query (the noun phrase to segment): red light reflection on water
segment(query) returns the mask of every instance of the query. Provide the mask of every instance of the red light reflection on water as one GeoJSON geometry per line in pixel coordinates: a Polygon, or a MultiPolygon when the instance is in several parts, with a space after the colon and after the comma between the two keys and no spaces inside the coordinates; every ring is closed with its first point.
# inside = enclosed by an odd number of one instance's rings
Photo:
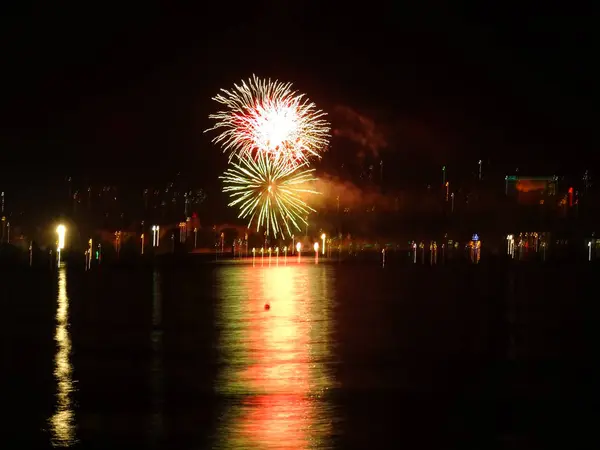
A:
{"type": "MultiPolygon", "coordinates": [[[[295,298],[293,273],[297,268],[286,267],[263,271],[262,298],[267,298],[272,308],[264,315],[263,320],[254,321],[250,330],[251,342],[257,343],[261,351],[255,353],[256,362],[247,369],[244,377],[256,391],[266,391],[266,395],[260,395],[250,400],[251,406],[242,417],[242,435],[250,442],[255,441],[259,446],[285,442],[292,448],[301,448],[307,441],[306,431],[311,424],[311,405],[308,396],[310,391],[309,382],[309,371],[308,336],[300,329],[300,323],[306,319],[306,303],[295,298]]],[[[262,305],[256,304],[250,306],[258,309],[262,305]]]]}
{"type": "Polygon", "coordinates": [[[308,276],[309,266],[288,266],[259,269],[248,267],[251,272],[244,275],[251,276],[253,281],[246,284],[247,300],[240,309],[242,316],[237,318],[240,323],[247,323],[247,329],[239,336],[240,344],[248,352],[243,354],[247,363],[235,375],[227,377],[230,385],[236,385],[235,392],[241,394],[240,403],[230,412],[232,419],[227,424],[226,434],[241,448],[310,448],[330,432],[329,421],[322,413],[323,405],[319,403],[318,395],[328,387],[328,378],[311,355],[311,337],[317,336],[310,315],[315,301],[308,286],[308,276]],[[272,306],[268,311],[263,308],[266,302],[272,306]]]}

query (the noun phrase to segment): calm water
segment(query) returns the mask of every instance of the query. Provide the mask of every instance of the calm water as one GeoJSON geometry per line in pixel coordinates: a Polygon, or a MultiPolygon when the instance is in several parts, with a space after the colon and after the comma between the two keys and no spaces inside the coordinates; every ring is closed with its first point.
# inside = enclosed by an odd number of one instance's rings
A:
{"type": "Polygon", "coordinates": [[[3,448],[45,448],[53,446],[84,448],[229,448],[252,449],[287,448],[465,448],[537,448],[553,443],[591,442],[598,413],[596,348],[598,317],[595,271],[588,266],[572,269],[531,266],[404,267],[340,264],[305,264],[254,267],[250,264],[208,264],[185,267],[98,269],[88,272],[67,266],[55,271],[2,271],[2,350],[3,416],[0,434],[3,448]]]}

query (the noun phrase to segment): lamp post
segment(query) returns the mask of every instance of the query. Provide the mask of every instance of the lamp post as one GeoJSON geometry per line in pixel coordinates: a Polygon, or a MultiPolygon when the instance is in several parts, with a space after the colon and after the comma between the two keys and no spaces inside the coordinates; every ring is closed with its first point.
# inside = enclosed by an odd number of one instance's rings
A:
{"type": "Polygon", "coordinates": [[[88,264],[87,269],[90,270],[91,268],[91,263],[93,255],[93,241],[91,237],[88,242],[89,246],[88,251],[88,264]]]}
{"type": "Polygon", "coordinates": [[[145,240],[145,236],[143,232],[141,235],[141,253],[143,256],[144,252],[145,240]]]}
{"type": "Polygon", "coordinates": [[[60,265],[61,261],[61,251],[64,249],[65,245],[66,231],[66,227],[63,225],[59,225],[56,230],[58,236],[57,247],[57,251],[58,265],[60,265]]]}
{"type": "Polygon", "coordinates": [[[326,238],[326,234],[324,233],[323,232],[321,236],[322,244],[322,254],[324,257],[325,253],[326,246],[325,244],[326,238]]]}
{"type": "Polygon", "coordinates": [[[121,237],[121,231],[116,231],[115,234],[115,249],[117,254],[117,258],[120,258],[121,237]]]}
{"type": "Polygon", "coordinates": [[[159,235],[160,227],[157,225],[153,225],[151,229],[152,229],[153,235],[153,247],[158,247],[159,245],[159,235]]]}
{"type": "Polygon", "coordinates": [[[508,244],[507,245],[507,254],[514,258],[514,236],[511,234],[510,233],[507,237],[508,244]]]}

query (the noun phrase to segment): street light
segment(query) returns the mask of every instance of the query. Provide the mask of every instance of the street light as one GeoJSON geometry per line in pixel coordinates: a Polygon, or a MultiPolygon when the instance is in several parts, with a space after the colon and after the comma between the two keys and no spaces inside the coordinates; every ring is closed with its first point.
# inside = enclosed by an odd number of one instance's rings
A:
{"type": "Polygon", "coordinates": [[[57,249],[57,250],[61,250],[65,248],[65,243],[66,227],[63,225],[59,225],[56,230],[58,236],[57,249]]]}
{"type": "Polygon", "coordinates": [[[159,232],[160,228],[158,225],[154,225],[151,227],[153,234],[153,247],[158,247],[159,245],[159,232]]]}
{"type": "Polygon", "coordinates": [[[61,250],[63,250],[65,246],[66,227],[62,224],[58,226],[56,230],[58,237],[57,245],[58,263],[60,265],[61,254],[61,250]]]}
{"type": "Polygon", "coordinates": [[[93,251],[93,241],[91,237],[88,242],[89,247],[86,253],[87,253],[87,269],[90,270],[91,270],[91,263],[93,251]]]}
{"type": "Polygon", "coordinates": [[[324,232],[321,236],[322,244],[322,255],[325,255],[325,247],[326,235],[324,232]]]}
{"type": "Polygon", "coordinates": [[[507,235],[508,246],[507,250],[507,254],[512,255],[510,256],[514,257],[514,235],[512,234],[508,234],[510,235],[507,235]]]}

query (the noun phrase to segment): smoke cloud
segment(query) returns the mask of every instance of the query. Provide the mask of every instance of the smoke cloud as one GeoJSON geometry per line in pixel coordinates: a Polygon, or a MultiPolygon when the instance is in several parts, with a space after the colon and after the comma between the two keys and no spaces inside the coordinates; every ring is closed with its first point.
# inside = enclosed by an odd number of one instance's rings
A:
{"type": "MultiPolygon", "coordinates": [[[[356,157],[360,160],[366,158],[388,160],[388,178],[401,176],[413,179],[412,184],[423,181],[419,174],[412,173],[424,163],[438,163],[445,164],[453,146],[453,139],[446,129],[420,117],[403,115],[382,123],[348,106],[338,105],[332,109],[331,118],[334,138],[339,140],[333,150],[340,151],[338,162],[348,163],[342,171],[332,167],[329,173],[321,173],[314,188],[322,194],[311,199],[310,203],[319,208],[335,209],[339,206],[341,213],[347,208],[353,211],[377,211],[381,212],[404,211],[415,209],[427,211],[435,209],[437,203],[426,196],[419,196],[418,202],[406,188],[393,187],[395,180],[385,183],[387,187],[385,196],[380,185],[373,184],[371,180],[356,184],[345,177],[356,179],[365,168],[362,160],[353,165],[352,157],[356,157]],[[397,168],[414,167],[408,171],[397,168]],[[335,176],[344,173],[344,177],[335,176]]],[[[375,183],[380,184],[378,174],[375,183]]],[[[377,163],[371,160],[369,164],[377,163]]]]}
{"type": "Polygon", "coordinates": [[[375,157],[379,156],[380,150],[387,147],[388,143],[383,129],[379,126],[370,118],[346,106],[337,105],[333,110],[334,122],[339,125],[333,129],[333,136],[347,139],[359,145],[360,147],[358,157],[364,157],[368,151],[371,156],[375,157]]]}
{"type": "Polygon", "coordinates": [[[334,138],[349,141],[355,145],[348,145],[359,159],[369,156],[377,159],[384,156],[380,153],[386,152],[390,156],[390,150],[394,150],[395,154],[410,161],[423,160],[433,164],[448,164],[448,158],[453,156],[457,151],[464,151],[464,145],[457,149],[457,136],[449,124],[431,117],[426,118],[416,115],[403,114],[392,119],[388,119],[384,122],[376,120],[345,105],[338,105],[332,109],[331,120],[334,125],[333,134],[334,138]]]}
{"type": "Polygon", "coordinates": [[[378,187],[359,187],[349,181],[343,180],[337,177],[326,174],[322,174],[317,181],[315,189],[322,194],[317,196],[312,203],[320,207],[337,207],[338,199],[341,213],[346,208],[353,210],[392,210],[396,205],[395,199],[381,194],[378,187]]]}

